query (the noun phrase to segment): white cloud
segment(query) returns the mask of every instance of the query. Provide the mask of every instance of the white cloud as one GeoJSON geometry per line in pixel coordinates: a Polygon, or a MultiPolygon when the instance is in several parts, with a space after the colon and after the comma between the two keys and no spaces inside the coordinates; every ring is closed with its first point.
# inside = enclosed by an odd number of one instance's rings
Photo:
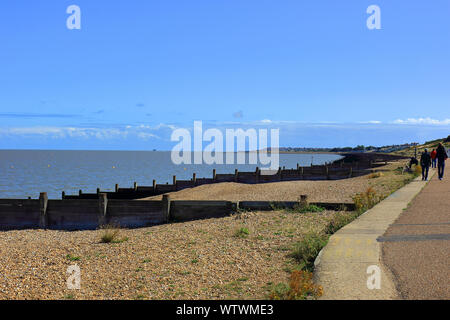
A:
{"type": "Polygon", "coordinates": [[[445,119],[441,120],[433,119],[428,117],[426,118],[409,118],[405,120],[399,119],[395,120],[394,123],[397,124],[403,124],[422,125],[450,125],[450,119],[445,119]]]}
{"type": "Polygon", "coordinates": [[[376,120],[371,120],[367,121],[359,122],[362,124],[380,124],[383,122],[376,120]]]}
{"type": "Polygon", "coordinates": [[[92,127],[88,128],[80,127],[38,127],[40,126],[32,127],[6,127],[0,128],[0,136],[19,136],[23,137],[38,136],[43,136],[57,139],[70,138],[78,138],[85,139],[94,138],[100,140],[105,140],[119,138],[126,138],[129,136],[135,136],[141,139],[147,140],[150,138],[159,138],[155,133],[162,127],[158,125],[157,127],[141,126],[127,126],[120,128],[100,128],[92,127]]]}
{"type": "Polygon", "coordinates": [[[159,138],[159,137],[153,134],[144,132],[139,132],[137,135],[140,139],[145,140],[147,140],[151,138],[159,138]]]}

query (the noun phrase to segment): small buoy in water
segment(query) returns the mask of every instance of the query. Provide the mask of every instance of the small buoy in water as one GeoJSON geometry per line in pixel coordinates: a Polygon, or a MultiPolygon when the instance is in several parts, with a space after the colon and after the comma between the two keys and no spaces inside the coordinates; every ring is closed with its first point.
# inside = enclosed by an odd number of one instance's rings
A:
{"type": "Polygon", "coordinates": [[[48,167],[50,167],[50,164],[48,164],[48,167]]]}
{"type": "Polygon", "coordinates": [[[183,169],[186,170],[186,168],[183,169]]]}
{"type": "Polygon", "coordinates": [[[117,167],[113,166],[111,167],[114,169],[117,167]]]}

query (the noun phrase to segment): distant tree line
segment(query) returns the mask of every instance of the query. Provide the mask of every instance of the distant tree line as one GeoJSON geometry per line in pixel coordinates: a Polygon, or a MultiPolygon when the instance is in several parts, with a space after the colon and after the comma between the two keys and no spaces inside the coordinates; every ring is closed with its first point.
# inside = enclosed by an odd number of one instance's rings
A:
{"type": "MultiPolygon", "coordinates": [[[[408,148],[417,144],[415,143],[407,143],[407,144],[383,146],[379,147],[371,146],[358,145],[355,147],[345,147],[323,148],[317,148],[295,147],[280,147],[278,151],[285,152],[391,152],[400,150],[408,148]]],[[[450,135],[449,138],[450,140],[450,135]]]]}

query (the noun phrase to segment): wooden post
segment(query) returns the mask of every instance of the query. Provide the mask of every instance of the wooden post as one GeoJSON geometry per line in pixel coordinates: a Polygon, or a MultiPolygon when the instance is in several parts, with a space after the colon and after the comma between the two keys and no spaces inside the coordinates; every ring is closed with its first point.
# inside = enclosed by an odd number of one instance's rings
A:
{"type": "Polygon", "coordinates": [[[196,184],[196,173],[193,173],[193,177],[192,180],[194,187],[196,184]]]}
{"type": "Polygon", "coordinates": [[[82,194],[82,190],[80,188],[79,192],[79,196],[83,195],[82,194]]]}
{"type": "Polygon", "coordinates": [[[62,191],[62,199],[66,198],[65,197],[65,191],[62,191]]]}
{"type": "Polygon", "coordinates": [[[282,171],[281,167],[279,167],[278,172],[279,179],[281,182],[282,178],[282,171]]]}
{"type": "Polygon", "coordinates": [[[304,179],[304,167],[301,167],[301,178],[304,179]]]}
{"type": "Polygon", "coordinates": [[[170,197],[168,194],[164,194],[162,198],[163,215],[166,217],[166,222],[168,222],[171,220],[170,213],[170,197]]]}
{"type": "Polygon", "coordinates": [[[48,197],[46,192],[41,192],[39,198],[40,210],[40,214],[39,227],[43,229],[46,229],[48,226],[47,207],[48,205],[48,197]]]}
{"type": "Polygon", "coordinates": [[[98,194],[100,193],[100,189],[98,187],[96,190],[97,195],[98,194]]]}
{"type": "Polygon", "coordinates": [[[297,164],[297,170],[299,170],[299,167],[300,169],[298,162],[297,164]]]}
{"type": "Polygon", "coordinates": [[[329,170],[328,166],[324,167],[326,168],[326,176],[327,180],[330,180],[329,170]]]}
{"type": "Polygon", "coordinates": [[[216,169],[213,169],[213,181],[216,181],[216,169]]]}
{"type": "Polygon", "coordinates": [[[259,183],[260,171],[259,167],[256,167],[255,178],[255,182],[258,183],[259,183]]]}
{"type": "Polygon", "coordinates": [[[176,190],[177,178],[176,180],[176,175],[174,175],[173,178],[173,184],[176,190]]]}
{"type": "Polygon", "coordinates": [[[138,188],[137,182],[134,182],[134,187],[133,185],[134,189],[135,193],[137,190],[137,186],[138,188]]]}
{"type": "Polygon", "coordinates": [[[353,174],[353,169],[351,166],[350,169],[349,178],[351,178],[353,174]]]}
{"type": "Polygon", "coordinates": [[[155,193],[157,188],[156,184],[156,180],[153,180],[153,190],[155,193]]]}
{"type": "Polygon", "coordinates": [[[235,182],[238,182],[238,169],[235,169],[235,177],[234,178],[235,182]]]}
{"type": "Polygon", "coordinates": [[[119,187],[119,185],[117,184],[115,184],[115,191],[117,194],[119,187]]]}
{"type": "Polygon", "coordinates": [[[99,227],[103,226],[106,223],[107,207],[108,202],[107,195],[106,193],[99,193],[98,203],[99,213],[99,217],[98,221],[99,227]]]}
{"type": "Polygon", "coordinates": [[[303,207],[307,207],[308,205],[308,196],[306,195],[301,195],[300,198],[300,206],[303,207]]]}

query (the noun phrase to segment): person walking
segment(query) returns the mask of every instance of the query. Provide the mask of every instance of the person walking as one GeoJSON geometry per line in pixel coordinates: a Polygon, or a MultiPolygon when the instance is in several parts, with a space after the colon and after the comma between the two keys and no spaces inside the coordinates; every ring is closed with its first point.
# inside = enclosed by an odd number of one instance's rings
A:
{"type": "Polygon", "coordinates": [[[446,149],[445,148],[440,142],[436,150],[437,156],[436,154],[437,162],[438,174],[439,180],[442,180],[444,175],[445,163],[445,162],[447,159],[448,158],[446,149]]]}
{"type": "Polygon", "coordinates": [[[422,179],[423,181],[427,181],[428,176],[429,168],[431,164],[431,157],[427,149],[425,149],[421,156],[420,162],[422,169],[422,179]]]}
{"type": "Polygon", "coordinates": [[[430,153],[432,164],[432,168],[436,168],[437,164],[437,157],[436,159],[437,154],[436,149],[433,149],[431,153],[430,153]]]}

